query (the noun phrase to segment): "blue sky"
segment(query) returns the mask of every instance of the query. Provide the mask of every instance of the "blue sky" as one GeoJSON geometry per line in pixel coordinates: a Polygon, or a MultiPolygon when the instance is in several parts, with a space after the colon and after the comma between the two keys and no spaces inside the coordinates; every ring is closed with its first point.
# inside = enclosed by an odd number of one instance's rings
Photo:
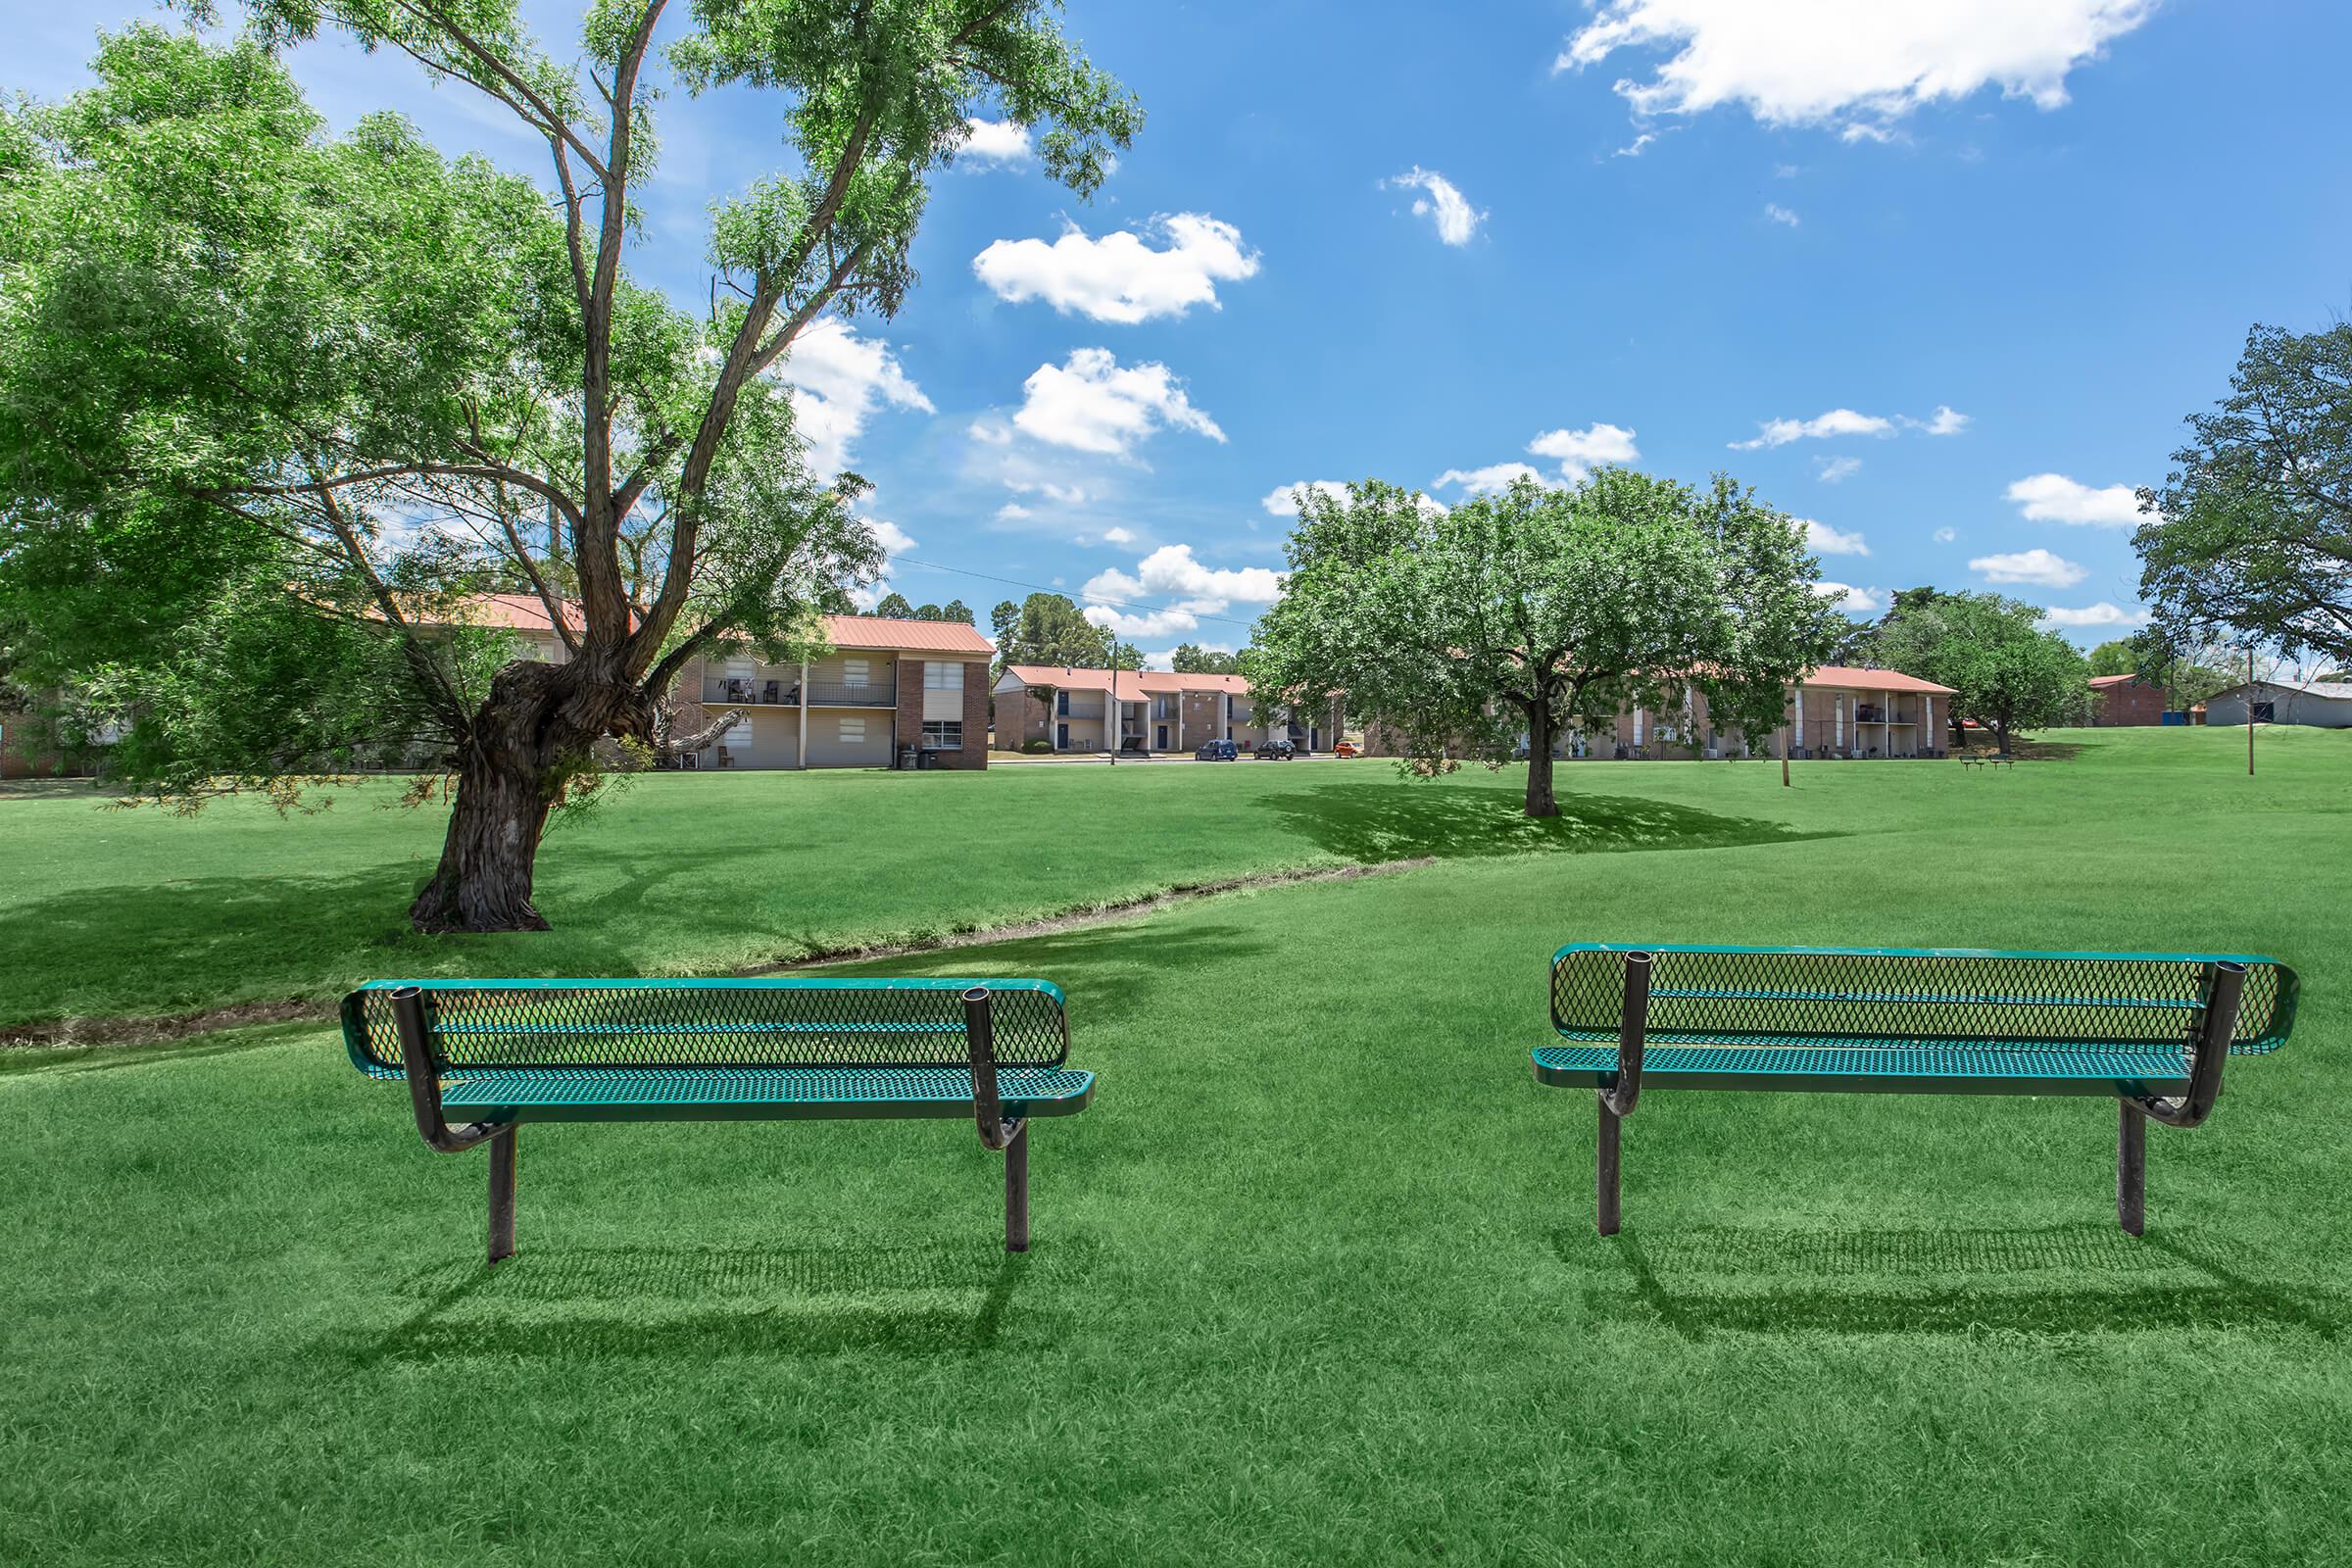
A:
{"type": "MultiPolygon", "coordinates": [[[[869,475],[897,588],[917,603],[960,597],[978,612],[1036,583],[1071,591],[1152,654],[1184,640],[1234,648],[1274,588],[1290,486],[1377,475],[1451,501],[1524,464],[1552,481],[1609,460],[1694,480],[1722,468],[1816,527],[1825,569],[1863,613],[1900,586],[1994,587],[2050,608],[2085,643],[2124,633],[2138,612],[2126,487],[2160,480],[2184,416],[2221,396],[2249,323],[2320,327],[2352,308],[2352,124],[2338,64],[2352,55],[2352,8],[2257,0],[1639,0],[1446,6],[1350,0],[1139,5],[1071,0],[1067,27],[1142,97],[1149,123],[1097,201],[1081,206],[1038,172],[1014,134],[989,126],[938,186],[915,256],[923,280],[896,320],[829,328],[795,357],[817,455],[869,475]]],[[[662,105],[662,157],[637,270],[688,302],[705,300],[704,210],[783,158],[774,105],[749,92],[662,105]]],[[[490,109],[392,59],[320,44],[295,60],[313,99],[339,127],[372,107],[402,108],[449,151],[478,150],[539,176],[545,156],[490,109]]],[[[79,82],[96,28],[155,13],[144,4],[7,4],[11,87],[48,97],[79,82]]],[[[567,40],[578,6],[533,5],[544,38],[567,40]]]]}

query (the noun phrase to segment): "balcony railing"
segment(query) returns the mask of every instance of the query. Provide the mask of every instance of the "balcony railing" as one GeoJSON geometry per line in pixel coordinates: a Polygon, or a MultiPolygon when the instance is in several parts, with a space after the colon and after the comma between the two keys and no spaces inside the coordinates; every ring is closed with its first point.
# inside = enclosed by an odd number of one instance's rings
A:
{"type": "Polygon", "coordinates": [[[896,707],[895,681],[846,683],[811,680],[808,684],[808,700],[810,706],[839,707],[896,707]]]}
{"type": "Polygon", "coordinates": [[[1065,709],[1056,707],[1055,717],[1065,719],[1100,719],[1104,716],[1104,705],[1099,701],[1091,706],[1073,702],[1065,709]]]}
{"type": "Polygon", "coordinates": [[[704,684],[703,702],[715,705],[770,705],[793,706],[798,704],[798,682],[789,680],[706,677],[704,684]]]}

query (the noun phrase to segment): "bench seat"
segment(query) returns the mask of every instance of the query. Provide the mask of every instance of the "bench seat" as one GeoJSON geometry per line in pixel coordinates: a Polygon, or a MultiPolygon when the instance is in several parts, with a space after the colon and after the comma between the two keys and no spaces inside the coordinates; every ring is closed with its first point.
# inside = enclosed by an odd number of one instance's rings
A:
{"type": "MultiPolygon", "coordinates": [[[[1650,1035],[1641,1072],[1645,1087],[1800,1092],[2115,1095],[2178,1095],[2187,1090],[2188,1065],[2180,1048],[2052,1049],[2032,1043],[1953,1043],[1891,1039],[1795,1045],[1772,1041],[1650,1035]]],[[[1613,1033],[1604,1044],[1562,1044],[1534,1050],[1534,1076],[1548,1087],[1613,1088],[1619,1076],[1619,1042],[1613,1033]]]]}
{"type": "MultiPolygon", "coordinates": [[[[452,1072],[440,1080],[444,1109],[482,1119],[505,1121],[581,1121],[709,1119],[967,1118],[974,1114],[973,1077],[969,1068],[809,1068],[746,1066],[655,1068],[506,1068],[452,1072]]],[[[1083,1110],[1093,1098],[1094,1073],[1063,1067],[999,1067],[997,1081],[1003,1115],[1013,1117],[1067,1115],[1083,1110]]]]}

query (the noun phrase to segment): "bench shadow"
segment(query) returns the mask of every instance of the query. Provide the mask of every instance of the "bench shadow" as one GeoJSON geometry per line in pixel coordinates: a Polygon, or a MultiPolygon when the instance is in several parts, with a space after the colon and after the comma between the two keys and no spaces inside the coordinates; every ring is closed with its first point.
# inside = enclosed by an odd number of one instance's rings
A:
{"type": "MultiPolygon", "coordinates": [[[[1517,791],[1452,786],[1433,781],[1371,790],[1344,781],[1267,797],[1257,804],[1281,818],[1287,827],[1331,854],[1364,863],[1426,858],[1470,858],[1544,853],[1592,853],[1659,849],[1722,848],[1837,836],[1762,819],[1730,816],[1651,799],[1591,794],[1555,774],[1558,817],[1528,818],[1517,791]]],[[[1574,763],[1560,767],[1602,767],[1601,763],[1574,763]]]]}
{"type": "MultiPolygon", "coordinates": [[[[456,1260],[420,1270],[395,1290],[414,1309],[387,1330],[335,1337],[318,1347],[320,1354],[364,1369],[384,1363],[484,1357],[606,1360],[739,1354],[801,1356],[862,1350],[920,1357],[985,1352],[997,1347],[1030,1263],[1027,1256],[978,1243],[953,1246],[629,1246],[523,1251],[496,1268],[456,1260]]],[[[1055,1244],[1055,1267],[1084,1266],[1086,1244],[1066,1239],[1055,1244]]]]}
{"type": "Polygon", "coordinates": [[[1572,1270],[1612,1275],[1585,1290],[1587,1308],[1610,1316],[1635,1303],[1680,1336],[1693,1342],[1712,1332],[1950,1335],[2018,1334],[2052,1337],[2187,1330],[2302,1330],[2333,1342],[2344,1329],[2344,1303],[2331,1294],[2266,1278],[2259,1262],[2205,1238],[2151,1234],[2135,1240],[2112,1226],[2084,1223],[2014,1230],[1795,1231],[1709,1226],[1642,1237],[1631,1228],[1610,1240],[1564,1228],[1552,1234],[1553,1250],[1572,1270]],[[1612,1268],[1596,1248],[1616,1253],[1612,1268]]]}

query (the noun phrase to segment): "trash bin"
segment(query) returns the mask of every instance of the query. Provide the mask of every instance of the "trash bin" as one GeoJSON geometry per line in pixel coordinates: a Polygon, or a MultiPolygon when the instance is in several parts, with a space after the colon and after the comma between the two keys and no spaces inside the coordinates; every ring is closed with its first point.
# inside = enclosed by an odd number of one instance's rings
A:
{"type": "Polygon", "coordinates": [[[933,767],[934,752],[930,749],[923,749],[916,754],[916,764],[919,770],[929,770],[933,767]]]}
{"type": "Polygon", "coordinates": [[[919,752],[913,745],[906,745],[899,750],[897,765],[900,770],[911,770],[917,768],[919,752]]]}

